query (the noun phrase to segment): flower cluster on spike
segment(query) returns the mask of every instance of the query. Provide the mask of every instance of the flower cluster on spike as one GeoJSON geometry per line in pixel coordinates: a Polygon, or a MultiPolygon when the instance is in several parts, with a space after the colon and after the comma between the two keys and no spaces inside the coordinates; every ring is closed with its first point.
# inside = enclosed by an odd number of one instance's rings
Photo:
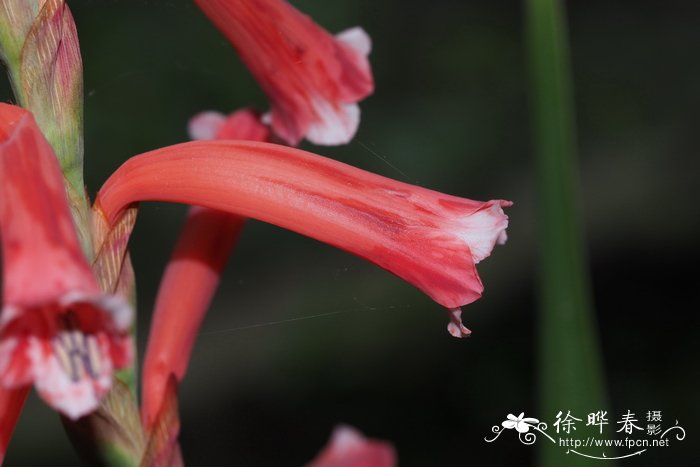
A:
{"type": "MultiPolygon", "coordinates": [[[[220,279],[221,272],[247,218],[258,219],[328,243],[363,258],[406,280],[449,311],[448,332],[459,338],[471,333],[462,323],[460,307],[480,298],[483,288],[475,266],[506,240],[508,219],[502,209],[512,204],[505,200],[473,201],[396,181],[293,147],[303,139],[322,145],[346,144],[354,135],[359,123],[359,102],[373,92],[374,82],[367,57],[372,47],[368,36],[358,27],[333,36],[283,0],[194,0],[230,41],[269,97],[271,110],[264,114],[246,108],[228,116],[204,111],[190,121],[189,131],[195,141],[157,149],[129,159],[101,186],[90,214],[82,185],[82,71],[75,26],[65,1],[25,2],[14,0],[0,6],[0,56],[7,64],[21,104],[33,112],[0,102],[0,245],[2,249],[3,304],[0,317],[0,463],[30,386],[50,405],[73,421],[95,410],[112,385],[114,370],[129,366],[133,360],[132,310],[125,300],[133,279],[126,247],[138,202],[152,200],[193,205],[159,291],[144,364],[142,421],[148,441],[136,463],[143,465],[179,465],[182,461],[178,445],[177,386],[184,376],[198,329],[220,279]]],[[[397,461],[391,445],[366,438],[352,428],[340,427],[334,433],[329,444],[308,467],[362,466],[392,467],[397,461]]]]}

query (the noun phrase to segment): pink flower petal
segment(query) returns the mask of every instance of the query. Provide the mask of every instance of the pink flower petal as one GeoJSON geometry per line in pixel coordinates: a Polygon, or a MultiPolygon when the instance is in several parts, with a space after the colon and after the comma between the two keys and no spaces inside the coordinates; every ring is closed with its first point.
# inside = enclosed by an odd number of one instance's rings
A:
{"type": "Polygon", "coordinates": [[[360,110],[358,104],[342,104],[337,106],[333,106],[326,101],[320,100],[316,100],[312,105],[316,114],[321,117],[309,125],[306,137],[310,142],[319,145],[327,145],[346,144],[352,139],[356,132],[359,125],[360,117],[360,110]]]}
{"type": "Polygon", "coordinates": [[[226,116],[218,112],[210,111],[206,111],[196,115],[188,122],[188,132],[191,140],[211,140],[216,139],[217,134],[226,121],[226,116]]]}
{"type": "Polygon", "coordinates": [[[3,312],[0,328],[0,386],[15,388],[34,384],[41,397],[57,410],[74,419],[91,412],[110,388],[113,369],[127,366],[131,359],[131,342],[128,332],[131,319],[131,309],[126,303],[113,297],[109,300],[99,297],[93,302],[75,297],[69,300],[58,300],[57,304],[23,310],[19,314],[3,312]]]}
{"type": "Polygon", "coordinates": [[[367,439],[360,432],[349,426],[341,425],[335,428],[327,445],[312,462],[305,467],[395,467],[397,463],[395,451],[389,443],[383,441],[367,439]]]}
{"type": "Polygon", "coordinates": [[[245,108],[231,113],[225,120],[215,135],[216,139],[230,139],[254,141],[268,141],[270,138],[270,131],[267,125],[262,122],[260,114],[252,109],[245,108]]]}
{"type": "Polygon", "coordinates": [[[336,34],[335,36],[338,41],[352,48],[357,52],[364,57],[368,57],[372,48],[372,44],[370,36],[360,27],[353,27],[336,34]]]}

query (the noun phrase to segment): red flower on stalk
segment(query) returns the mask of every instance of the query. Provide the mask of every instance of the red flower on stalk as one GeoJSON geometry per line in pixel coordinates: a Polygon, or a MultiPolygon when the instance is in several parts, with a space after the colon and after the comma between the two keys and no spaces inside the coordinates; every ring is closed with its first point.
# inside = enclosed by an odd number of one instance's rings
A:
{"type": "Polygon", "coordinates": [[[316,144],[331,145],[348,143],[358,129],[360,112],[358,102],[373,92],[374,84],[367,56],[371,48],[371,40],[361,28],[348,29],[334,37],[284,0],[194,0],[215,25],[220,29],[236,49],[242,60],[261,85],[271,101],[271,110],[267,117],[274,132],[288,144],[296,146],[303,137],[316,144]]]}
{"type": "Polygon", "coordinates": [[[31,114],[20,108],[0,103],[0,221],[3,267],[3,306],[0,315],[0,386],[5,390],[17,389],[33,384],[42,398],[50,405],[69,417],[75,419],[95,409],[100,399],[110,389],[113,369],[125,367],[132,360],[129,331],[132,318],[132,309],[122,298],[103,294],[81,250],[67,202],[62,176],[52,149],[37,127],[31,114]]]}
{"type": "Polygon", "coordinates": [[[155,200],[198,205],[268,222],[336,246],[373,262],[411,283],[451,311],[450,332],[459,338],[471,332],[461,324],[459,307],[480,298],[483,288],[474,265],[489,255],[495,243],[504,243],[507,218],[502,209],[512,203],[501,200],[480,202],[443,194],[369,173],[342,163],[296,149],[267,143],[235,141],[200,141],[180,144],[152,151],[129,159],[107,181],[98,193],[94,208],[110,222],[116,221],[127,206],[138,201],[155,200]]]}

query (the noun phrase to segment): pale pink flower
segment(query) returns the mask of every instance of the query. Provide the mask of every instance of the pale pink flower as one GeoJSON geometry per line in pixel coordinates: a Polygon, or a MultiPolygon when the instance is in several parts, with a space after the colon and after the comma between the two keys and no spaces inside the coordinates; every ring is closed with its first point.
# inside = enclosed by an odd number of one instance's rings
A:
{"type": "Polygon", "coordinates": [[[392,445],[385,441],[368,439],[355,429],[345,425],[341,425],[335,428],[327,445],[313,461],[304,467],[395,467],[397,463],[396,454],[392,445]]]}

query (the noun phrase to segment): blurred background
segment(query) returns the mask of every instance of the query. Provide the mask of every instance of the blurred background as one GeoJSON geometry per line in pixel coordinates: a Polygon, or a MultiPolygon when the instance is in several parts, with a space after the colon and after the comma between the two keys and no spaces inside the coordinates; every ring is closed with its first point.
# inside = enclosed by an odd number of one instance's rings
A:
{"type": "MultiPolygon", "coordinates": [[[[182,446],[187,465],[299,466],[313,458],[337,423],[348,423],[372,437],[394,441],[402,466],[533,465],[535,450],[506,435],[491,445],[483,440],[509,413],[529,415],[551,423],[556,414],[537,412],[536,324],[537,236],[534,205],[535,189],[522,2],[475,0],[335,0],[296,0],[291,2],[333,33],[360,24],[375,42],[371,57],[377,92],[361,104],[362,122],[355,141],[342,148],[304,146],[313,151],[392,178],[473,199],[510,199],[509,241],[478,267],[486,289],[483,298],[465,309],[465,324],[474,331],[471,339],[457,340],[446,334],[447,313],[415,289],[377,267],[313,240],[256,221],[248,224],[198,339],[188,375],[181,386],[182,446]]],[[[577,113],[582,201],[599,330],[610,397],[611,423],[624,412],[663,411],[665,426],[676,420],[687,429],[687,439],[621,463],[642,466],[700,464],[692,425],[700,418],[698,358],[700,225],[693,195],[700,175],[698,130],[700,101],[700,3],[684,1],[567,1],[577,113]]],[[[85,134],[86,180],[92,196],[112,171],[131,155],[186,140],[186,120],[200,110],[228,111],[251,105],[266,110],[266,98],[223,37],[190,1],[69,1],[77,22],[85,70],[85,134]]],[[[186,211],[183,206],[143,203],[131,244],[139,297],[139,347],[143,350],[158,282],[186,211]]],[[[78,462],[55,414],[32,395],[5,460],[8,466],[73,465],[78,462]]],[[[5,77],[0,83],[1,101],[13,100],[5,77]]]]}

